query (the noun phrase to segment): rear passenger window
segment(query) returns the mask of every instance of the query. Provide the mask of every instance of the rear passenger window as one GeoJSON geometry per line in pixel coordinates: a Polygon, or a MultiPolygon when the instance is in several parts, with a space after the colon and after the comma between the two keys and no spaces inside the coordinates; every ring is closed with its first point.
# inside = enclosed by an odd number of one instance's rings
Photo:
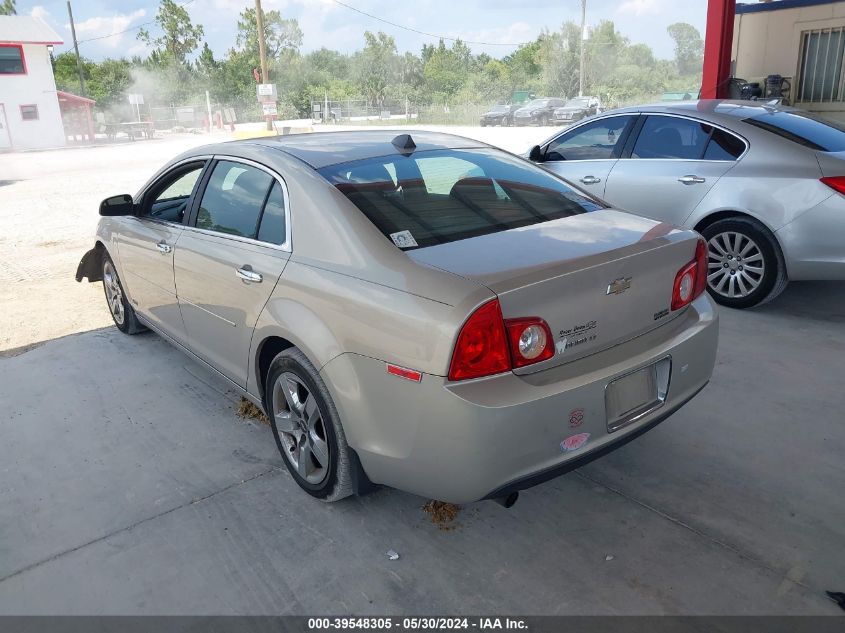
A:
{"type": "Polygon", "coordinates": [[[642,159],[674,159],[699,160],[703,155],[712,127],[703,123],[688,119],[663,116],[649,116],[643,126],[633,150],[632,157],[642,159]]]}
{"type": "Polygon", "coordinates": [[[203,195],[197,217],[195,227],[242,237],[255,238],[258,230],[259,218],[273,178],[267,173],[248,165],[226,161],[220,161],[216,165],[203,195]]]}
{"type": "Polygon", "coordinates": [[[285,206],[284,196],[280,184],[275,182],[266,203],[261,217],[258,235],[258,239],[262,241],[278,245],[284,244],[286,240],[286,229],[285,206]]]}
{"type": "Polygon", "coordinates": [[[737,159],[745,150],[745,145],[743,141],[737,137],[720,129],[715,129],[706,149],[704,156],[704,160],[717,160],[732,161],[737,159]]]}

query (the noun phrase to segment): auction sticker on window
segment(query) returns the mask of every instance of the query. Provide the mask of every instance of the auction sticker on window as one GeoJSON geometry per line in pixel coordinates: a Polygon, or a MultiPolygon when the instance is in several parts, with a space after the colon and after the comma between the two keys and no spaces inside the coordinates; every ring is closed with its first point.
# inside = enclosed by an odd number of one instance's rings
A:
{"type": "Polygon", "coordinates": [[[409,230],[402,231],[390,234],[390,237],[396,246],[400,248],[406,248],[417,247],[418,244],[409,230]]]}

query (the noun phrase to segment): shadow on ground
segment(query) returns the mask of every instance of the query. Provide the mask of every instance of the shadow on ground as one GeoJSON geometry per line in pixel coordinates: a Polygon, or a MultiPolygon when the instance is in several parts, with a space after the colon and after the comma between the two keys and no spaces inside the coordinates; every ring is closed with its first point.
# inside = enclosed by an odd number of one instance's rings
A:
{"type": "Polygon", "coordinates": [[[840,422],[845,399],[841,386],[842,324],[828,316],[842,313],[843,286],[792,285],[777,302],[755,311],[722,311],[720,353],[712,383],[700,396],[655,430],[591,466],[528,491],[510,511],[488,502],[463,507],[455,531],[440,531],[421,510],[424,499],[387,489],[334,504],[322,504],[301,492],[285,470],[267,426],[236,416],[238,396],[220,379],[150,333],[128,338],[112,327],[58,339],[0,361],[0,595],[0,614],[101,614],[454,613],[513,612],[539,614],[840,614],[822,592],[843,587],[845,514],[841,500],[845,430],[840,422]],[[399,552],[399,560],[388,560],[387,550],[399,552]]]}

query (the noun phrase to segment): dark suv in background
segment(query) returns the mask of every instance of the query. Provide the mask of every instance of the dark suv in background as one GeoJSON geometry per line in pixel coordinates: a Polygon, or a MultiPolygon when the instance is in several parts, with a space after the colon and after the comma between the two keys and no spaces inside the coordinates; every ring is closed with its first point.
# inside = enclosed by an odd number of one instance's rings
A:
{"type": "Polygon", "coordinates": [[[497,125],[508,126],[513,125],[513,117],[514,113],[520,106],[513,104],[499,104],[492,107],[480,116],[480,126],[484,127],[488,125],[493,126],[497,125]]]}
{"type": "Polygon", "coordinates": [[[514,113],[514,123],[518,126],[532,125],[534,124],[543,126],[548,125],[553,121],[553,116],[555,109],[565,105],[565,100],[560,98],[550,98],[545,97],[533,99],[514,113]]]}

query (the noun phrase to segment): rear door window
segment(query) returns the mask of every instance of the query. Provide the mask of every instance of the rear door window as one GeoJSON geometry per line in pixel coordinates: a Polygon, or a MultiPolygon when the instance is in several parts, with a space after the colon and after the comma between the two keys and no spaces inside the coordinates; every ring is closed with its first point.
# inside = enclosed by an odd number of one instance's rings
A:
{"type": "Polygon", "coordinates": [[[704,160],[718,160],[731,161],[735,160],[744,153],[746,146],[744,141],[732,134],[717,128],[713,132],[704,154],[704,160]]]}
{"type": "Polygon", "coordinates": [[[261,216],[259,229],[257,239],[266,242],[277,245],[283,245],[286,241],[286,221],[285,198],[280,184],[277,180],[273,185],[270,193],[268,197],[261,216]]]}
{"type": "Polygon", "coordinates": [[[563,180],[528,162],[493,148],[473,150],[440,150],[420,151],[408,156],[392,155],[326,167],[318,171],[357,206],[384,235],[400,248],[406,249],[430,246],[540,223],[604,208],[600,202],[572,189],[563,180]]]}
{"type": "Polygon", "coordinates": [[[195,224],[198,228],[241,237],[256,238],[262,209],[274,179],[267,172],[245,164],[222,160],[215,165],[202,197],[195,224]]]}
{"type": "Polygon", "coordinates": [[[702,158],[713,128],[705,123],[686,118],[649,115],[645,122],[634,146],[631,158],[646,159],[669,159],[698,160],[702,158]]]}

